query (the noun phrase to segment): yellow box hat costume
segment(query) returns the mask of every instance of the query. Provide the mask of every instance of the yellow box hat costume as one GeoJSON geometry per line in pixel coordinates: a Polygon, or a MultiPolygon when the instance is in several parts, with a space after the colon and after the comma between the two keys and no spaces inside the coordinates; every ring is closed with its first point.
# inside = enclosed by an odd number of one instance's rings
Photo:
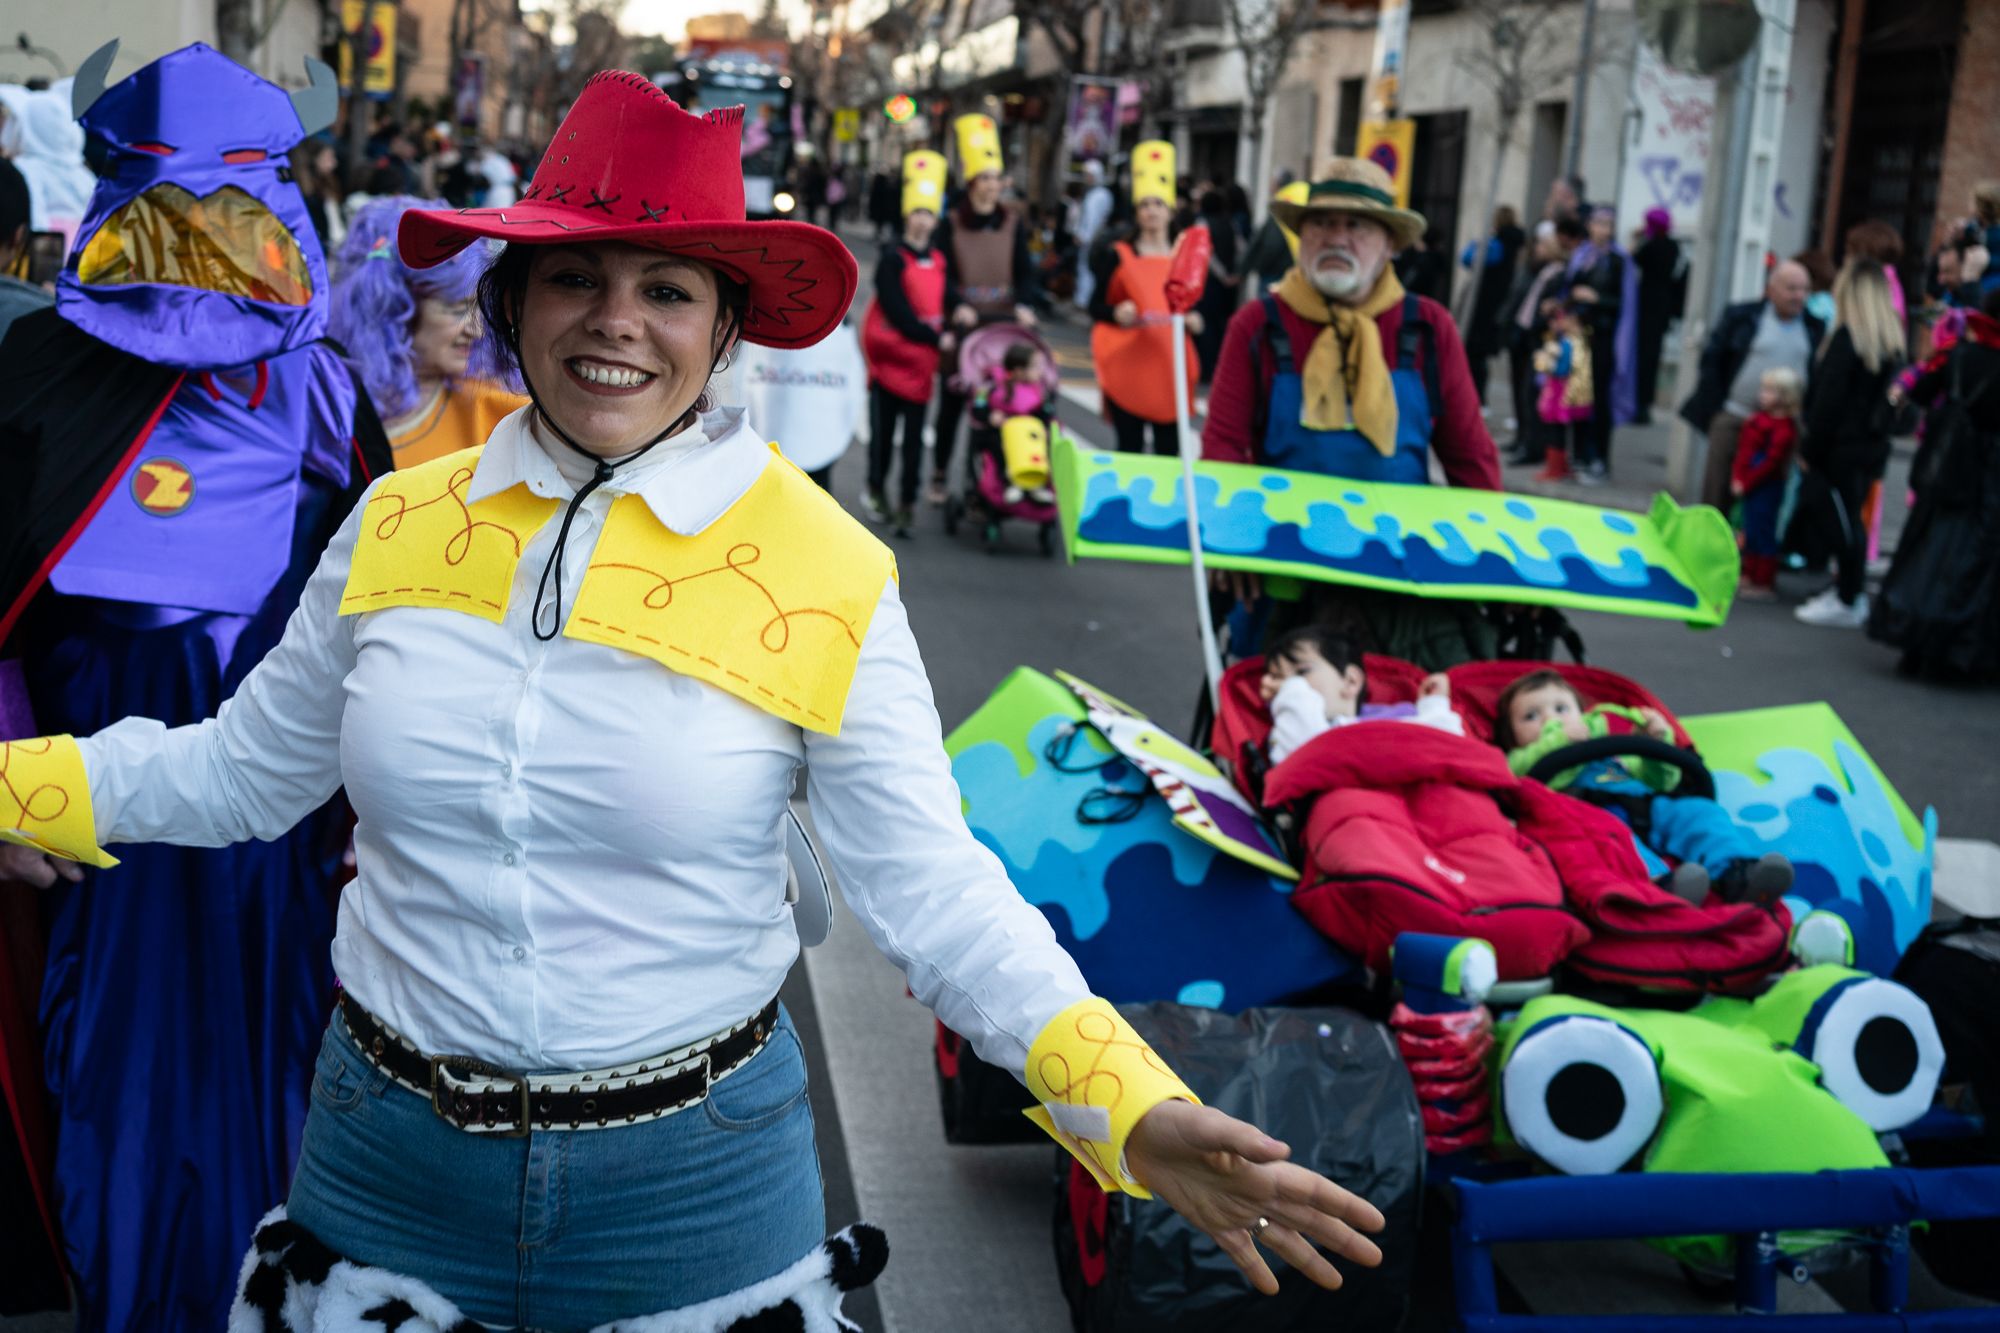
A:
{"type": "Polygon", "coordinates": [[[1135,205],[1150,197],[1160,199],[1170,208],[1177,206],[1175,149],[1171,142],[1160,140],[1140,142],[1133,150],[1131,161],[1131,196],[1135,205]]]}
{"type": "Polygon", "coordinates": [[[1034,489],[1048,485],[1049,468],[1048,433],[1045,424],[1036,417],[1024,415],[1008,418],[1001,426],[1002,449],[1007,477],[1011,483],[1026,489],[1034,489]]]}
{"type": "Polygon", "coordinates": [[[946,161],[941,154],[926,149],[905,154],[902,167],[903,176],[901,215],[906,217],[915,212],[927,210],[933,213],[941,213],[947,170],[946,161]]]}
{"type": "Polygon", "coordinates": [[[997,127],[991,117],[981,114],[969,114],[957,118],[954,123],[961,170],[966,181],[988,172],[999,173],[1005,169],[997,127]]]}

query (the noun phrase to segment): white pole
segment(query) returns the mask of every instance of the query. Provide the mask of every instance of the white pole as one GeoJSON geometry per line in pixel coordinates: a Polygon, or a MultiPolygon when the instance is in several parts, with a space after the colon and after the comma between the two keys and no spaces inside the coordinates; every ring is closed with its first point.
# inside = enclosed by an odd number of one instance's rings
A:
{"type": "Polygon", "coordinates": [[[1222,665],[1215,634],[1200,532],[1194,465],[1200,447],[1193,431],[1186,389],[1187,380],[1185,315],[1177,312],[1171,315],[1173,382],[1190,557],[1204,665],[1213,707],[1219,712],[1222,665]]]}

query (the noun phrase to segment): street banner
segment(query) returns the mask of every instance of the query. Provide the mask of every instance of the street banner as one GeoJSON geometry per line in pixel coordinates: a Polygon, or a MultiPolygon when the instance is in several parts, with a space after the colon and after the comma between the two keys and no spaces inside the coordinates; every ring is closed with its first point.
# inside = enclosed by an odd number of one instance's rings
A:
{"type": "Polygon", "coordinates": [[[1692,236],[1700,222],[1703,193],[1709,175],[1716,90],[1713,78],[1677,71],[1664,65],[1643,42],[1636,51],[1628,118],[1635,122],[1631,147],[1624,155],[1618,197],[1618,236],[1628,236],[1642,227],[1647,210],[1663,207],[1672,215],[1675,233],[1692,236]]]}
{"type": "Polygon", "coordinates": [[[1390,176],[1393,182],[1397,207],[1409,208],[1415,128],[1414,119],[1403,118],[1391,120],[1366,120],[1359,126],[1356,154],[1382,167],[1390,176]]]}
{"type": "Polygon", "coordinates": [[[1381,0],[1377,21],[1366,110],[1368,119],[1385,120],[1395,117],[1401,107],[1401,80],[1409,37],[1410,17],[1409,0],[1381,0]]]}
{"type": "Polygon", "coordinates": [[[1089,80],[1078,78],[1073,80],[1066,124],[1066,143],[1070,161],[1106,160],[1116,151],[1118,140],[1117,82],[1110,80],[1089,80]]]}
{"type": "Polygon", "coordinates": [[[841,108],[835,110],[833,117],[833,138],[837,143],[852,143],[858,140],[861,114],[859,108],[841,108]]]}
{"type": "Polygon", "coordinates": [[[363,25],[365,8],[367,28],[364,40],[366,56],[364,94],[378,101],[392,97],[395,87],[395,56],[398,6],[391,0],[377,0],[376,4],[362,0],[342,0],[342,39],[338,54],[338,79],[343,91],[353,85],[351,36],[363,25]]]}
{"type": "MultiPolygon", "coordinates": [[[[1708,625],[1723,624],[1737,588],[1740,557],[1728,519],[1710,506],[1681,507],[1663,493],[1643,516],[1574,502],[1449,487],[1382,483],[1239,464],[1200,462],[1193,465],[1200,552],[1208,567],[1393,591],[1422,597],[1556,606],[1708,625]]],[[[1064,439],[1053,450],[1059,509],[1068,555],[1174,565],[1191,562],[1187,503],[1180,460],[1086,449],[1064,439]]]]}

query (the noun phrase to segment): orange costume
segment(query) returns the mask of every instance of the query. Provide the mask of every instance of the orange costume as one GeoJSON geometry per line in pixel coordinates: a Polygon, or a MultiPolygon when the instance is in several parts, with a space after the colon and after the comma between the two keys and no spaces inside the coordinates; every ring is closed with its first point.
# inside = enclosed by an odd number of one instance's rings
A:
{"type": "MultiPolygon", "coordinates": [[[[1172,333],[1165,287],[1171,256],[1141,256],[1125,241],[1114,245],[1119,258],[1106,293],[1106,302],[1114,308],[1128,299],[1138,307],[1138,320],[1129,328],[1106,322],[1095,323],[1092,332],[1092,359],[1105,399],[1132,415],[1161,424],[1177,421],[1172,386],[1172,333]]],[[[1198,367],[1192,339],[1184,336],[1187,396],[1192,412],[1198,367]]]]}
{"type": "Polygon", "coordinates": [[[452,382],[390,438],[396,468],[406,469],[462,449],[485,444],[496,423],[529,401],[488,380],[465,379],[452,382]]]}

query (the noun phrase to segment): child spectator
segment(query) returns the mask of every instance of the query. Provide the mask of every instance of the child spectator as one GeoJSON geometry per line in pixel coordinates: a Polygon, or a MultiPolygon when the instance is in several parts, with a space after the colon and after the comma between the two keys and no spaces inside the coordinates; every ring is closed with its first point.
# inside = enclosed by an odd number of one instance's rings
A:
{"type": "Polygon", "coordinates": [[[1366,703],[1362,653],[1352,640],[1322,626],[1311,625],[1290,631],[1273,642],[1267,653],[1259,692],[1272,713],[1274,724],[1268,740],[1271,762],[1278,763],[1312,739],[1329,730],[1360,721],[1400,719],[1463,736],[1463,721],[1450,704],[1450,684],[1442,673],[1424,679],[1415,705],[1374,705],[1366,703]]]}
{"type": "Polygon", "coordinates": [[[1740,501],[1743,548],[1741,597],[1747,600],[1774,601],[1776,568],[1780,551],[1778,518],[1798,441],[1797,417],[1803,398],[1803,382],[1790,367],[1773,367],[1760,376],[1757,411],[1742,426],[1731,476],[1731,494],[1740,501]]]}
{"type": "Polygon", "coordinates": [[[1551,313],[1542,346],[1532,360],[1539,385],[1536,410],[1548,433],[1543,470],[1534,479],[1540,481],[1568,480],[1572,475],[1569,462],[1573,452],[1576,425],[1589,422],[1593,414],[1592,364],[1589,334],[1568,304],[1558,304],[1551,313]]]}
{"type": "MultiPolygon", "coordinates": [[[[1772,902],[1791,888],[1793,865],[1779,853],[1759,854],[1753,839],[1712,799],[1670,794],[1679,772],[1669,765],[1632,757],[1596,759],[1554,775],[1548,786],[1610,810],[1632,827],[1635,846],[1655,879],[1667,878],[1673,893],[1699,905],[1714,888],[1728,901],[1772,902]],[[1680,861],[1670,875],[1662,856],[1680,861]]],[[[1631,709],[1608,703],[1590,707],[1561,674],[1544,668],[1521,676],[1504,690],[1496,705],[1495,740],[1506,751],[1512,771],[1525,775],[1542,757],[1572,744],[1608,735],[1611,716],[1626,719],[1654,739],[1673,744],[1676,733],[1656,708],[1631,709]]]]}

